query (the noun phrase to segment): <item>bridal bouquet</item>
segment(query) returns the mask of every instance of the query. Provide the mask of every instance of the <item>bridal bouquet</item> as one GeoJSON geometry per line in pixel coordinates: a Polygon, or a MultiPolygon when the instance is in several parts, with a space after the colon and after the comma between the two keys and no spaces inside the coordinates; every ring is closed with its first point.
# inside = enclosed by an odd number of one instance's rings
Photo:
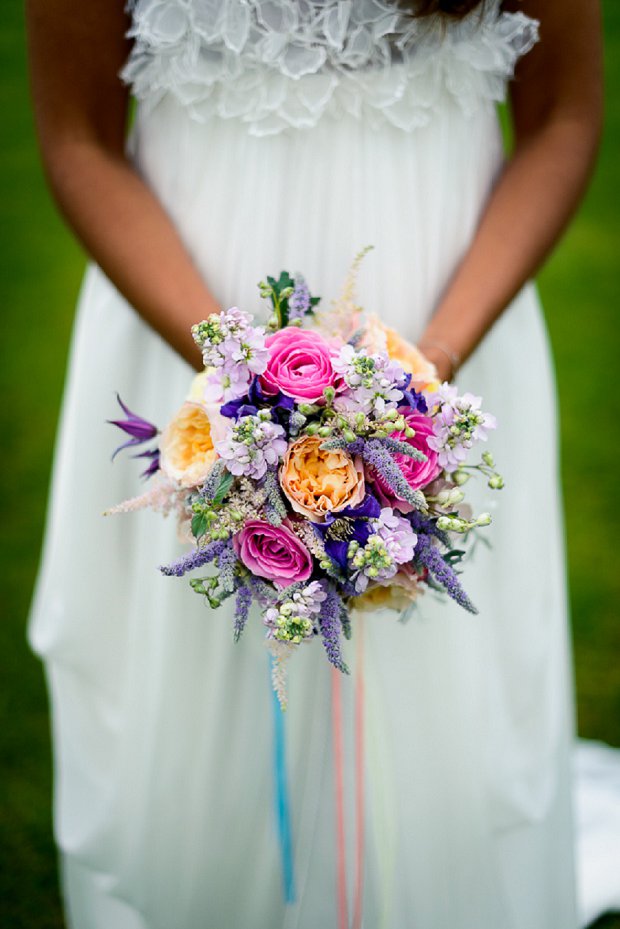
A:
{"type": "Polygon", "coordinates": [[[126,418],[113,422],[131,437],[117,451],[159,438],[157,446],[139,454],[150,461],[144,474],[157,476],[148,492],[107,512],[126,512],[147,506],[177,516],[181,538],[193,546],[187,554],[160,570],[177,578],[193,572],[191,587],[213,607],[234,596],[234,639],[241,637],[253,602],[259,604],[273,661],[273,683],[281,703],[285,705],[285,661],[296,649],[320,637],[330,663],[346,673],[340,638],[351,636],[351,610],[389,607],[403,612],[427,586],[441,590],[468,611],[475,612],[454,567],[464,553],[453,546],[454,533],[464,534],[491,521],[488,513],[473,517],[462,488],[474,469],[484,474],[491,488],[503,485],[488,451],[477,464],[468,463],[469,452],[496,425],[493,416],[480,410],[480,398],[438,382],[435,369],[413,345],[355,305],[355,275],[364,251],[355,259],[341,296],[328,311],[321,312],[302,275],[284,272],[259,284],[261,296],[269,301],[273,312],[266,327],[255,325],[251,316],[234,306],[195,325],[191,332],[203,355],[205,370],[195,378],[185,402],[163,432],[122,405],[126,418]]]}

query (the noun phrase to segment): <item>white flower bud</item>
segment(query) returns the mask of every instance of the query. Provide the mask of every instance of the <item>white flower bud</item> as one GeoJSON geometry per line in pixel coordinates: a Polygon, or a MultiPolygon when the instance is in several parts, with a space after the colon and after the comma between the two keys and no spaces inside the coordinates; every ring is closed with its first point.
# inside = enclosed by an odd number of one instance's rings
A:
{"type": "Polygon", "coordinates": [[[491,513],[486,512],[479,515],[476,520],[476,525],[481,526],[487,526],[491,524],[492,520],[491,513]]]}

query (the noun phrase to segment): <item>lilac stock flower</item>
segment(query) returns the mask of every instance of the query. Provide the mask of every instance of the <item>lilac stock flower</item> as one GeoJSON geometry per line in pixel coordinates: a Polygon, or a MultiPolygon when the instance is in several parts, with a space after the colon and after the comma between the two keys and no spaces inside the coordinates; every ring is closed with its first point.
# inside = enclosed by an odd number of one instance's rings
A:
{"type": "Polygon", "coordinates": [[[409,563],[413,558],[417,537],[408,520],[397,514],[388,506],[381,510],[380,517],[371,521],[371,532],[365,544],[361,546],[355,541],[349,544],[349,563],[354,572],[352,577],[357,592],[362,593],[371,581],[384,581],[394,577],[400,565],[409,563]]]}
{"type": "Polygon", "coordinates": [[[294,290],[288,302],[289,316],[289,321],[302,318],[307,313],[311,306],[310,300],[311,296],[308,286],[302,274],[296,272],[294,279],[294,290]]]}
{"type": "MultiPolygon", "coordinates": [[[[117,392],[117,400],[126,416],[126,419],[110,420],[107,422],[119,428],[130,436],[129,440],[120,445],[114,452],[112,456],[112,461],[120,451],[129,447],[134,447],[151,440],[157,435],[159,431],[155,425],[144,419],[131,411],[122,401],[119,394],[117,392]]],[[[143,453],[138,457],[154,457],[156,450],[143,453]]]]}
{"type": "Polygon", "coordinates": [[[228,471],[236,476],[243,475],[255,480],[259,480],[264,477],[269,467],[275,467],[287,449],[286,433],[282,426],[271,421],[271,412],[264,410],[257,415],[241,416],[230,429],[228,436],[215,444],[215,449],[219,456],[225,460],[228,471]]]}
{"type": "Polygon", "coordinates": [[[181,577],[190,571],[194,570],[214,561],[221,553],[230,544],[228,540],[217,540],[193,551],[185,555],[168,565],[160,567],[160,572],[166,576],[174,576],[181,577]]]}
{"type": "Polygon", "coordinates": [[[341,375],[344,383],[348,389],[338,395],[334,405],[337,409],[347,412],[360,412],[382,416],[388,410],[396,407],[404,395],[400,385],[408,385],[407,377],[401,365],[391,360],[385,352],[369,354],[366,349],[356,350],[351,344],[345,344],[332,361],[333,369],[341,375]]]}
{"type": "Polygon", "coordinates": [[[496,428],[495,417],[480,410],[481,398],[468,393],[459,396],[456,387],[448,384],[443,384],[429,399],[430,404],[440,406],[433,418],[434,436],[428,439],[428,446],[438,453],[438,461],[441,467],[450,472],[456,470],[466,459],[469,451],[475,442],[486,441],[489,430],[496,428]]]}
{"type": "Polygon", "coordinates": [[[299,644],[304,641],[309,641],[315,633],[316,616],[320,613],[323,602],[328,598],[321,582],[314,581],[306,586],[302,586],[277,604],[266,611],[262,620],[267,628],[267,637],[292,644],[299,644]]]}
{"type": "Polygon", "coordinates": [[[417,538],[409,521],[389,507],[381,508],[380,516],[373,523],[374,532],[383,540],[388,547],[391,556],[397,564],[405,564],[412,561],[417,538]]]}
{"type": "Polygon", "coordinates": [[[265,332],[263,327],[251,326],[251,316],[241,311],[235,306],[219,314],[212,314],[206,319],[192,327],[192,334],[196,343],[202,349],[204,366],[216,369],[208,373],[204,399],[215,402],[233,400],[246,394],[253,376],[264,373],[269,356],[269,351],[265,344],[265,332]]]}
{"type": "Polygon", "coordinates": [[[445,560],[429,535],[421,534],[417,538],[417,542],[415,550],[415,559],[419,564],[427,569],[436,582],[440,584],[448,595],[467,611],[474,614],[478,612],[461,585],[458,576],[454,570],[445,560]]]}

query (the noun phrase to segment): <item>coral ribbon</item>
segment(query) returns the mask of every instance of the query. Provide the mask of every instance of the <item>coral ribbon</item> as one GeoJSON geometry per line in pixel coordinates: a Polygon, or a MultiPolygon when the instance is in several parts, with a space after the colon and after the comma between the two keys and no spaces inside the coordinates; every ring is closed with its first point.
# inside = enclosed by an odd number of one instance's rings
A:
{"type": "Polygon", "coordinates": [[[274,749],[275,801],[282,867],[284,900],[287,904],[295,901],[295,886],[292,847],[292,836],[288,787],[286,771],[286,750],[284,716],[277,694],[272,689],[273,720],[274,724],[274,749]]]}
{"type": "MultiPolygon", "coordinates": [[[[364,829],[365,812],[364,805],[364,688],[363,661],[363,629],[361,618],[356,627],[357,652],[356,661],[355,724],[355,800],[356,822],[355,869],[355,888],[353,900],[353,916],[352,929],[360,929],[362,917],[365,836],[364,829]]],[[[348,925],[344,796],[343,731],[340,671],[332,668],[332,710],[335,777],[337,864],[337,889],[338,929],[347,929],[348,925]]]]}

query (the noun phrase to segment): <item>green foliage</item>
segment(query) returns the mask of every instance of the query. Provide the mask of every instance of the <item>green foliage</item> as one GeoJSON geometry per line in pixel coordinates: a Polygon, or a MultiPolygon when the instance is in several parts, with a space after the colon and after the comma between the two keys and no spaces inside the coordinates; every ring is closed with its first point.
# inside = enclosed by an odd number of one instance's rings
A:
{"type": "Polygon", "coordinates": [[[198,540],[204,536],[207,532],[208,520],[207,516],[205,512],[194,513],[191,522],[191,532],[195,539],[198,540]]]}
{"type": "Polygon", "coordinates": [[[213,506],[219,506],[224,500],[231,488],[234,480],[234,476],[230,472],[226,471],[222,476],[219,484],[213,498],[213,506]]]}

